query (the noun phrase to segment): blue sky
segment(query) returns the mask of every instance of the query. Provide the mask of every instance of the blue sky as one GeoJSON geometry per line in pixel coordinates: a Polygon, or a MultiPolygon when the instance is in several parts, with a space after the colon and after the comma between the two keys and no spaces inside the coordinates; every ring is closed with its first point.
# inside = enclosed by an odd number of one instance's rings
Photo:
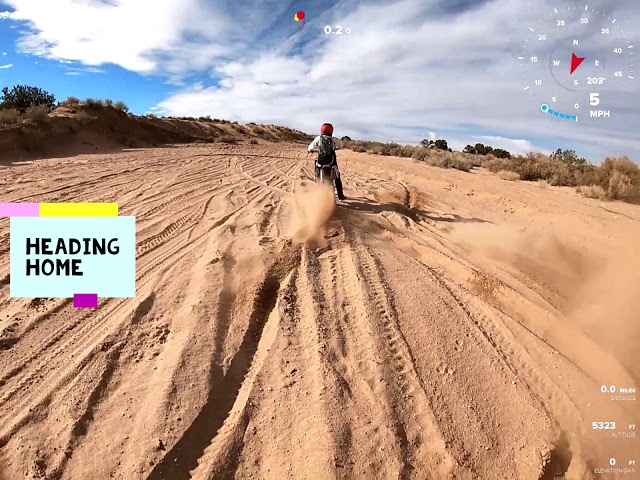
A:
{"type": "MultiPolygon", "coordinates": [[[[631,25],[640,25],[640,5],[633,0],[563,1],[562,13],[553,14],[559,2],[512,0],[317,0],[306,2],[269,0],[61,0],[0,0],[0,87],[20,83],[39,86],[63,99],[70,95],[124,100],[134,113],[199,116],[204,115],[244,122],[277,123],[314,133],[325,120],[333,122],[337,135],[414,144],[422,138],[446,138],[454,149],[479,142],[521,153],[569,148],[596,162],[608,155],[627,155],[640,162],[640,131],[636,128],[640,104],[637,80],[628,80],[633,50],[626,47],[638,43],[631,25]],[[578,123],[543,114],[538,106],[557,95],[557,110],[570,114],[575,102],[587,106],[591,86],[573,93],[550,78],[550,54],[555,48],[563,62],[572,52],[564,37],[579,34],[587,59],[576,75],[609,77],[606,84],[596,87],[611,118],[594,120],[582,116],[578,123]],[[597,51],[606,52],[606,70],[587,66],[597,51]],[[540,64],[520,66],[523,40],[528,40],[525,58],[540,57],[540,64]],[[302,30],[292,17],[297,10],[305,11],[306,21],[302,30]],[[325,26],[342,27],[343,35],[324,34],[325,26]],[[541,78],[543,86],[525,91],[525,84],[541,78]],[[567,30],[554,29],[556,19],[567,19],[567,30]],[[541,32],[549,37],[547,43],[534,41],[541,32]],[[580,16],[589,16],[589,25],[579,25],[580,16]],[[625,47],[623,55],[610,54],[618,46],[625,47]],[[614,78],[613,71],[624,70],[625,78],[614,78]],[[593,11],[580,13],[586,2],[593,11]],[[611,35],[600,35],[604,27],[611,29],[611,35]]],[[[572,80],[563,64],[559,74],[564,84],[572,80]]]]}

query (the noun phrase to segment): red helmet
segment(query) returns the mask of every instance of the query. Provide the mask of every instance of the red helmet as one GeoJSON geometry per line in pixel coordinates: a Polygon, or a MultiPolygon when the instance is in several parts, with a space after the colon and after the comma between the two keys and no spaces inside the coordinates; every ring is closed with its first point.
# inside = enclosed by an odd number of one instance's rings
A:
{"type": "Polygon", "coordinates": [[[321,127],[321,135],[332,135],[334,130],[332,124],[328,123],[324,123],[321,127]]]}

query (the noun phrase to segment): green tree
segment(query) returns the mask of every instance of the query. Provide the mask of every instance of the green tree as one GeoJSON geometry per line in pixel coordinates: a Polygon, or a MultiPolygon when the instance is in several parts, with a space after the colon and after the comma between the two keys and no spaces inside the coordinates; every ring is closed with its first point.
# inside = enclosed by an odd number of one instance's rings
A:
{"type": "Polygon", "coordinates": [[[474,147],[477,154],[480,155],[485,155],[486,153],[485,149],[485,145],[481,143],[476,143],[474,147]]]}
{"type": "Polygon", "coordinates": [[[31,107],[40,106],[45,106],[48,112],[55,108],[56,104],[56,99],[53,95],[37,87],[18,85],[9,90],[8,86],[2,89],[2,96],[0,103],[4,108],[14,108],[23,114],[31,107]]]}
{"type": "Polygon", "coordinates": [[[420,145],[425,148],[434,148],[435,146],[435,141],[427,139],[424,139],[420,141],[420,145]]]}
{"type": "Polygon", "coordinates": [[[580,157],[578,157],[575,151],[571,150],[563,150],[559,148],[555,152],[550,155],[551,159],[565,164],[570,167],[581,167],[587,165],[587,159],[580,157]]]}
{"type": "Polygon", "coordinates": [[[471,145],[468,145],[463,149],[463,153],[475,154],[479,154],[478,153],[475,147],[471,145]]]}
{"type": "Polygon", "coordinates": [[[498,158],[511,158],[511,153],[503,149],[497,148],[498,149],[494,149],[489,153],[494,156],[498,158]]]}
{"type": "Polygon", "coordinates": [[[442,139],[439,139],[434,142],[435,149],[436,148],[442,150],[449,151],[449,148],[446,140],[442,139]]]}

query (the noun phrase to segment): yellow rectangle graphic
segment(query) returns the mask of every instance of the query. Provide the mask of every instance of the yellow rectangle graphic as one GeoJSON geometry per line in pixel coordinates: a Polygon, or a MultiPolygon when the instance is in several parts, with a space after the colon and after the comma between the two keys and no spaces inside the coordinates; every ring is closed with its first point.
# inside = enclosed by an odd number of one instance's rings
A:
{"type": "Polygon", "coordinates": [[[40,217],[106,217],[119,216],[118,203],[40,203],[40,217]]]}

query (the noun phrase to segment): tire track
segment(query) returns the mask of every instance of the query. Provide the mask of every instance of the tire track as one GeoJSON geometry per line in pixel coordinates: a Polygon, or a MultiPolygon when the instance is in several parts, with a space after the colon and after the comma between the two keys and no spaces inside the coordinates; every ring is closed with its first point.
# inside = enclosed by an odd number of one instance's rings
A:
{"type": "Polygon", "coordinates": [[[413,469],[423,472],[437,472],[443,476],[450,475],[456,462],[443,447],[445,440],[433,413],[434,409],[424,385],[415,368],[415,363],[405,339],[398,325],[396,309],[389,288],[384,281],[385,275],[381,265],[358,236],[347,231],[347,241],[352,249],[354,262],[358,271],[362,289],[372,302],[367,303],[375,307],[375,311],[370,312],[370,318],[378,320],[373,327],[381,335],[379,339],[387,352],[396,380],[396,397],[404,399],[395,404],[394,408],[399,415],[395,428],[400,444],[404,464],[400,473],[401,478],[409,478],[413,469]]]}
{"type": "MultiPolygon", "coordinates": [[[[215,222],[211,228],[196,238],[191,240],[192,246],[188,237],[170,247],[168,252],[162,256],[161,252],[155,259],[150,259],[148,266],[140,269],[137,275],[136,284],[139,291],[149,280],[148,275],[165,263],[167,259],[173,257],[172,264],[176,264],[203,240],[208,232],[221,225],[229,219],[240,214],[244,210],[255,202],[260,197],[259,193],[244,206],[224,217],[222,221],[215,222]],[[175,256],[179,251],[180,255],[175,256]]],[[[130,303],[122,299],[109,310],[108,305],[113,305],[112,299],[106,299],[105,304],[100,306],[100,315],[88,322],[63,345],[57,349],[16,385],[5,393],[0,399],[0,405],[4,404],[29,382],[34,377],[48,365],[65,349],[66,345],[75,343],[75,338],[79,336],[86,337],[85,332],[90,331],[106,319],[114,316],[125,305],[130,303]]],[[[73,315],[74,321],[70,323],[62,321],[63,325],[45,344],[33,349],[33,353],[22,363],[22,367],[11,372],[13,375],[3,377],[4,383],[21,371],[30,363],[41,357],[45,351],[53,346],[61,339],[65,337],[79,325],[89,319],[94,312],[89,311],[80,315],[73,315]]],[[[181,234],[188,233],[183,222],[181,234]]],[[[65,311],[61,311],[60,316],[71,316],[65,311]]],[[[141,258],[150,251],[138,256],[141,258]]],[[[175,230],[171,233],[176,236],[175,230]]]]}
{"type": "Polygon", "coordinates": [[[219,365],[212,365],[211,386],[206,402],[195,419],[175,445],[167,453],[147,477],[147,480],[180,479],[191,479],[191,471],[198,466],[198,459],[205,453],[206,449],[213,441],[229,415],[245,382],[254,382],[256,371],[250,378],[248,375],[258,350],[258,346],[263,330],[271,312],[275,308],[282,281],[296,267],[299,260],[299,250],[286,246],[267,270],[263,279],[256,290],[247,329],[241,344],[230,364],[225,375],[221,377],[219,365]]]}
{"type": "Polygon", "coordinates": [[[320,310],[317,315],[317,327],[327,339],[327,350],[322,357],[326,359],[328,374],[323,377],[333,402],[344,406],[337,420],[333,422],[334,445],[340,446],[335,453],[337,466],[341,469],[342,477],[349,478],[360,475],[369,478],[380,478],[399,466],[383,460],[378,455],[381,448],[386,451],[395,449],[395,440],[389,430],[377,428],[390,422],[390,413],[393,409],[384,381],[385,377],[370,326],[366,320],[366,313],[362,309],[365,299],[359,295],[357,272],[351,258],[351,251],[343,247],[328,252],[326,259],[327,266],[315,281],[319,305],[330,305],[330,311],[320,310]],[[331,286],[323,289],[319,285],[331,286]]]}

